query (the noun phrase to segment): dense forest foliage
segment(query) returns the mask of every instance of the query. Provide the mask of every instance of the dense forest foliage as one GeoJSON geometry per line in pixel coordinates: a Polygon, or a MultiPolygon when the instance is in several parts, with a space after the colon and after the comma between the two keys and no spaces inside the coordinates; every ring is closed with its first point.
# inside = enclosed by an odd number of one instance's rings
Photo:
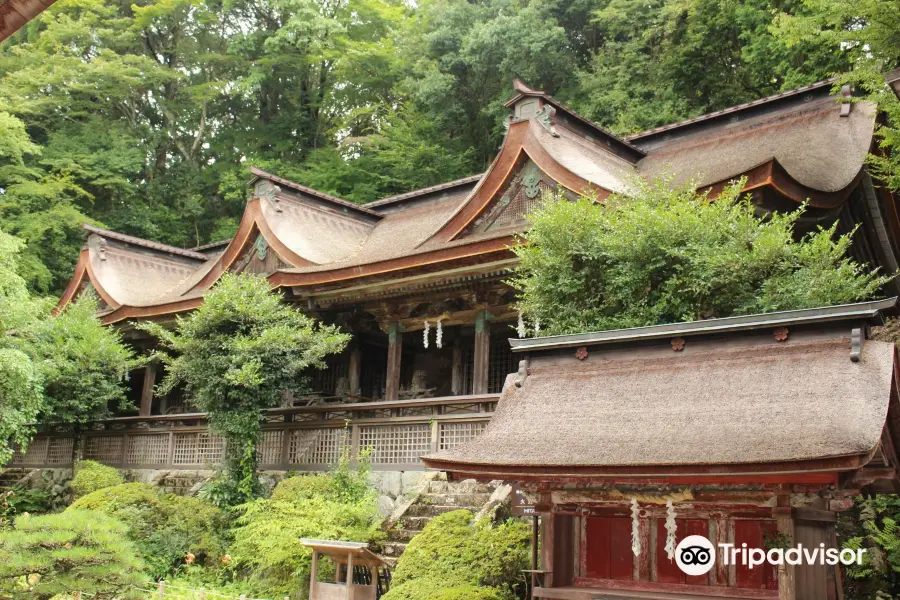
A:
{"type": "Polygon", "coordinates": [[[58,293],[69,278],[82,240],[79,224],[86,221],[174,245],[190,246],[231,236],[244,206],[250,164],[360,203],[485,170],[502,139],[503,101],[510,97],[513,76],[546,91],[616,132],[627,133],[686,118],[851,71],[861,89],[881,94],[877,73],[900,64],[900,3],[896,0],[525,0],[181,0],[61,0],[0,46],[0,215],[4,230],[27,241],[20,271],[36,293],[58,293]]]}

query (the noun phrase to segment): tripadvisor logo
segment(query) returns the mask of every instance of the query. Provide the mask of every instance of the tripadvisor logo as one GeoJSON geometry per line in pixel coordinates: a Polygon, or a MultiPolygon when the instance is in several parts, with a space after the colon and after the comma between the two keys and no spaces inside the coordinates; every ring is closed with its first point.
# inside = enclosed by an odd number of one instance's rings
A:
{"type": "MultiPolygon", "coordinates": [[[[729,543],[718,543],[724,565],[743,565],[751,569],[767,563],[776,566],[785,565],[816,564],[833,566],[839,563],[846,565],[861,565],[866,549],[847,549],[825,548],[824,544],[809,549],[800,544],[796,547],[787,549],[777,548],[766,550],[759,548],[751,548],[744,544],[739,547],[729,543]]],[[[676,548],[675,555],[676,564],[686,575],[693,576],[704,575],[712,569],[716,560],[716,549],[705,536],[692,535],[683,538],[676,548]]]]}

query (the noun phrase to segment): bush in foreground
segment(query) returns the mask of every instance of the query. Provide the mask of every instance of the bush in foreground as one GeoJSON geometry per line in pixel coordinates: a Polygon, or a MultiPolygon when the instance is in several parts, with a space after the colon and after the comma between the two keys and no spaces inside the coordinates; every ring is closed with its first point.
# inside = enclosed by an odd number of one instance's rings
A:
{"type": "Polygon", "coordinates": [[[100,600],[141,598],[143,594],[135,589],[146,584],[142,561],[137,556],[137,551],[126,535],[127,527],[118,520],[98,512],[71,510],[64,513],[34,517],[28,516],[17,517],[13,528],[0,530],[0,597],[17,599],[46,600],[75,591],[80,591],[89,597],[100,600]]]}
{"type": "Polygon", "coordinates": [[[435,593],[447,594],[447,600],[454,599],[465,590],[477,589],[484,599],[515,597],[521,582],[521,570],[527,568],[529,535],[529,526],[512,520],[493,527],[486,518],[473,524],[473,514],[465,509],[447,513],[432,520],[421,533],[413,538],[397,565],[392,582],[395,587],[383,600],[422,600],[434,598],[435,593]]]}
{"type": "Polygon", "coordinates": [[[508,597],[495,588],[477,587],[465,584],[448,586],[448,582],[431,579],[419,579],[404,583],[392,588],[389,594],[385,596],[385,600],[507,600],[508,597]]]}
{"type": "Polygon", "coordinates": [[[80,497],[101,489],[126,483],[120,472],[116,469],[95,461],[89,460],[76,462],[75,469],[75,474],[70,484],[70,486],[75,493],[76,497],[80,497]]]}
{"type": "Polygon", "coordinates": [[[287,478],[277,485],[270,498],[256,500],[238,507],[237,525],[233,532],[234,541],[229,551],[236,573],[254,583],[261,594],[280,595],[308,589],[312,552],[300,542],[301,538],[312,538],[364,542],[376,541],[380,535],[375,492],[368,484],[369,465],[364,459],[358,469],[351,468],[345,455],[336,470],[326,474],[287,478]]]}
{"type": "Polygon", "coordinates": [[[217,561],[224,551],[225,543],[222,535],[226,525],[225,516],[221,510],[201,500],[162,493],[149,484],[135,483],[126,483],[95,491],[76,500],[64,514],[80,510],[95,510],[119,519],[128,526],[128,534],[147,564],[149,572],[156,578],[162,578],[182,564],[187,553],[193,553],[199,563],[217,561]]]}

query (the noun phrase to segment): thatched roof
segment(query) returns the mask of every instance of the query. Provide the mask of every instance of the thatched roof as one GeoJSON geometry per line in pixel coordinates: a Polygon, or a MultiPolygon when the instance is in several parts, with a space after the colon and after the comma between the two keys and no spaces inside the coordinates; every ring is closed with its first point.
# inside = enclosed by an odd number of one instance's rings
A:
{"type": "Polygon", "coordinates": [[[669,339],[642,343],[641,347],[592,348],[587,361],[559,354],[534,358],[521,388],[514,384],[517,375],[509,376],[495,414],[483,435],[466,445],[424,458],[429,466],[459,472],[489,472],[499,476],[531,474],[572,475],[630,473],[638,475],[669,474],[799,472],[858,467],[867,462],[879,443],[886,420],[894,371],[894,346],[889,343],[866,341],[859,362],[851,362],[849,328],[841,335],[792,335],[788,342],[776,342],[771,336],[742,341],[743,332],[726,339],[690,340],[688,351],[673,352],[669,339]]]}

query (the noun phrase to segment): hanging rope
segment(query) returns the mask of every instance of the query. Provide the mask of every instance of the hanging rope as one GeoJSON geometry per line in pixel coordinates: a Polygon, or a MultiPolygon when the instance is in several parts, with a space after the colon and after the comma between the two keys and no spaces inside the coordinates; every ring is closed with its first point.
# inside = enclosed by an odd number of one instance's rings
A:
{"type": "Polygon", "coordinates": [[[436,348],[441,349],[442,348],[443,336],[442,322],[442,318],[437,318],[436,344],[436,348]]]}
{"type": "Polygon", "coordinates": [[[640,528],[639,523],[640,509],[636,498],[632,498],[631,503],[632,531],[632,549],[633,553],[636,557],[641,555],[640,528]]]}
{"type": "Polygon", "coordinates": [[[430,325],[428,321],[424,321],[423,338],[423,346],[426,350],[429,346],[429,335],[430,325]]]}
{"type": "Polygon", "coordinates": [[[665,546],[664,548],[669,559],[673,561],[676,547],[676,532],[677,528],[676,513],[671,497],[667,501],[667,513],[665,525],[665,528],[667,532],[665,546]]]}
{"type": "Polygon", "coordinates": [[[521,308],[518,312],[518,316],[517,329],[518,338],[524,338],[526,334],[526,328],[521,308]]]}

